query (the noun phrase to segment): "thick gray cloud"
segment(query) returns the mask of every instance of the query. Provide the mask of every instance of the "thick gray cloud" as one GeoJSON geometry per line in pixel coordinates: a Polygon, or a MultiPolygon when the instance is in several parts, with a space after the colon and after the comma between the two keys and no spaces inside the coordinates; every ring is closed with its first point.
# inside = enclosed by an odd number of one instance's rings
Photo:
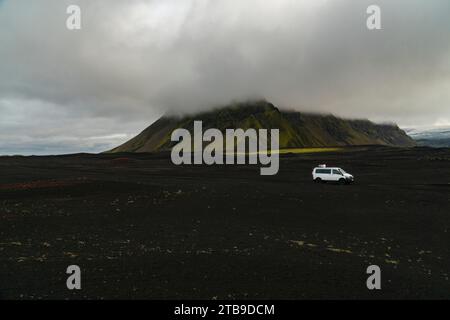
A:
{"type": "Polygon", "coordinates": [[[104,150],[129,138],[165,112],[181,113],[198,111],[235,100],[264,97],[282,107],[306,111],[329,112],[342,116],[369,118],[376,121],[392,121],[404,126],[442,124],[450,122],[450,4],[449,0],[275,0],[271,1],[255,0],[135,0],[123,1],[101,0],[2,0],[0,4],[0,153],[51,153],[104,150]],[[82,10],[82,31],[70,31],[65,28],[66,9],[69,4],[79,4],[82,10]],[[366,8],[371,4],[378,4],[382,10],[382,31],[369,31],[366,27],[366,8]]]}

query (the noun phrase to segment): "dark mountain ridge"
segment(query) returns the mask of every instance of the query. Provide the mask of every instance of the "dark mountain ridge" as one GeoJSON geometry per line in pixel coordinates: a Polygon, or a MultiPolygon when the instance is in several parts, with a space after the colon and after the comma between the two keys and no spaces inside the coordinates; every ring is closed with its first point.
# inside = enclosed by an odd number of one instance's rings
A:
{"type": "Polygon", "coordinates": [[[182,117],[168,116],[163,116],[131,140],[109,151],[110,152],[152,152],[168,150],[176,143],[170,140],[172,131],[178,128],[184,128],[192,132],[194,121],[199,120],[203,121],[203,129],[216,128],[223,132],[227,129],[240,128],[245,130],[249,128],[260,129],[280,129],[280,148],[294,148],[340,146],[369,145],[381,145],[401,147],[410,147],[415,146],[415,141],[395,124],[376,124],[368,120],[349,120],[330,115],[305,113],[292,111],[281,111],[272,104],[266,101],[255,102],[237,103],[211,111],[182,117]]]}

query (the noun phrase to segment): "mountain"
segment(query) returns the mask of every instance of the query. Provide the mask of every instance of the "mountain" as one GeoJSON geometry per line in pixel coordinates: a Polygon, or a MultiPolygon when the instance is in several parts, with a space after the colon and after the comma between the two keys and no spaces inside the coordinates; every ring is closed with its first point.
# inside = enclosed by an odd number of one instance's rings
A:
{"type": "Polygon", "coordinates": [[[348,120],[329,115],[303,113],[291,111],[281,111],[272,104],[266,101],[237,103],[211,111],[183,117],[164,116],[151,125],[138,135],[124,144],[109,151],[113,153],[118,152],[150,152],[168,150],[176,143],[170,141],[171,133],[178,128],[186,128],[192,132],[194,121],[199,120],[203,121],[203,129],[216,128],[222,131],[231,128],[280,129],[280,148],[322,147],[329,146],[374,145],[383,145],[407,147],[414,146],[415,142],[402,130],[398,126],[389,124],[375,124],[367,120],[348,120]]]}
{"type": "Polygon", "coordinates": [[[450,147],[450,126],[438,126],[440,127],[418,128],[413,128],[405,129],[406,132],[416,141],[418,145],[422,146],[437,147],[450,147]]]}

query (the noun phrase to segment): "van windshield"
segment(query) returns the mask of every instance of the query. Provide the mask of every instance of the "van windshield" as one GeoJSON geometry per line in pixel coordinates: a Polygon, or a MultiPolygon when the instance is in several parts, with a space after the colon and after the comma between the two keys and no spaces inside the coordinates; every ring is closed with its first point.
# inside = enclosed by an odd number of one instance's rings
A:
{"type": "Polygon", "coordinates": [[[338,169],[342,174],[346,174],[346,172],[342,169],[338,169]]]}

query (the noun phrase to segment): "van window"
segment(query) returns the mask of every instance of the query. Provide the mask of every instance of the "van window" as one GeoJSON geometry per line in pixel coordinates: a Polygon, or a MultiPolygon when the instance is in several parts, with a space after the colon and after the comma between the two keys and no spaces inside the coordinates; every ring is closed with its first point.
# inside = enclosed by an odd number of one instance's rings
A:
{"type": "Polygon", "coordinates": [[[331,174],[331,169],[316,169],[316,174],[331,174]]]}
{"type": "Polygon", "coordinates": [[[342,174],[339,170],[335,170],[334,168],[333,173],[334,174],[339,175],[343,175],[342,174]]]}

